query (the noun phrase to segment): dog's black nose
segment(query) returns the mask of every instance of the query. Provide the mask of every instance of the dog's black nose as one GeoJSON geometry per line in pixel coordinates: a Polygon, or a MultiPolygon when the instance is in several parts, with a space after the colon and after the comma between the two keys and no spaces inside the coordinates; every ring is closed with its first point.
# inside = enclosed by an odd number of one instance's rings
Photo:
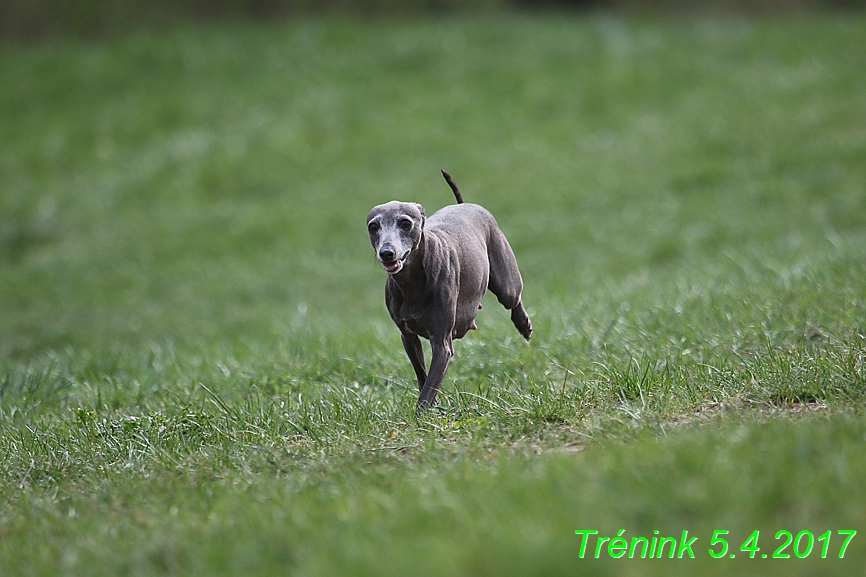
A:
{"type": "Polygon", "coordinates": [[[395,253],[388,247],[383,247],[379,252],[379,256],[383,262],[393,262],[395,259],[395,253]]]}

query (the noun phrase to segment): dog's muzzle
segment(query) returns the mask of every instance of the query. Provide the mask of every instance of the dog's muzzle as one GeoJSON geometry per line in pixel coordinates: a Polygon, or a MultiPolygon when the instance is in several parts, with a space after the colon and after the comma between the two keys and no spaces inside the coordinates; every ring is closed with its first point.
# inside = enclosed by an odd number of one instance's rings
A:
{"type": "Polygon", "coordinates": [[[390,274],[394,274],[400,271],[403,267],[403,262],[410,252],[408,250],[401,258],[397,258],[395,252],[388,246],[381,249],[378,253],[378,258],[382,264],[385,271],[390,274]]]}

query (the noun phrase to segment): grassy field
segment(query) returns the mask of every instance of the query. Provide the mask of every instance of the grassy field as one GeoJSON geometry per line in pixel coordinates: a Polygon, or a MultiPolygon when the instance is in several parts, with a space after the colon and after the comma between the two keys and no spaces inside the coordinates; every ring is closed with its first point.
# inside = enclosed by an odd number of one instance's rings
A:
{"type": "Polygon", "coordinates": [[[866,575],[866,93],[866,17],[846,15],[752,20],[631,20],[601,15],[386,21],[305,20],[281,24],[192,27],[107,41],[0,47],[0,575],[696,575],[866,575]],[[414,376],[383,303],[384,274],[366,238],[364,219],[370,206],[396,198],[423,203],[429,212],[453,200],[437,169],[451,171],[466,199],[489,207],[512,243],[525,280],[524,299],[537,331],[526,345],[493,298],[486,299],[477,330],[459,342],[436,410],[416,416],[414,376]],[[609,537],[694,536],[693,559],[610,558],[618,552],[591,538],[582,559],[578,529],[609,537]],[[714,531],[723,531],[731,550],[716,560],[709,551],[714,531]],[[758,529],[760,550],[750,560],[747,539],[758,529]],[[859,530],[839,558],[846,530],[859,530]]]}

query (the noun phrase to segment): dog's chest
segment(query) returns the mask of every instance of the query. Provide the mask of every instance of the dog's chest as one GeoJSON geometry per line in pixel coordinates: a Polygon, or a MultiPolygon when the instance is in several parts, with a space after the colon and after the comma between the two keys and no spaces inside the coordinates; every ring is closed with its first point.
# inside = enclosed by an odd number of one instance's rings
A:
{"type": "MultiPolygon", "coordinates": [[[[435,326],[451,324],[442,319],[433,326],[429,325],[431,312],[429,304],[425,305],[422,301],[405,299],[401,293],[387,293],[387,302],[389,313],[393,321],[402,332],[415,334],[425,338],[430,338],[431,331],[436,332],[435,326]]],[[[462,338],[470,330],[476,328],[475,321],[478,305],[475,301],[457,307],[456,314],[452,319],[452,338],[462,338]]]]}
{"type": "Polygon", "coordinates": [[[386,285],[386,302],[389,313],[394,323],[404,332],[409,332],[428,338],[428,330],[425,320],[423,294],[406,294],[405,290],[395,285],[386,285]]]}
{"type": "Polygon", "coordinates": [[[399,307],[389,308],[392,318],[396,325],[404,332],[413,333],[429,339],[428,329],[421,306],[413,306],[404,301],[399,307]]]}

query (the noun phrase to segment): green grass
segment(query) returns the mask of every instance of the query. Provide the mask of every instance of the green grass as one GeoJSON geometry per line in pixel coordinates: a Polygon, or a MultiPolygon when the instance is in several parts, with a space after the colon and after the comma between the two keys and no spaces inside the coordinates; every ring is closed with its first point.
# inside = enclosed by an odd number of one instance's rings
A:
{"type": "Polygon", "coordinates": [[[695,574],[862,575],[866,551],[866,478],[864,397],[866,374],[866,18],[847,15],[754,20],[626,20],[602,15],[387,21],[308,20],[265,26],[184,27],[156,36],[0,48],[0,427],[0,575],[691,575],[695,574]],[[364,217],[371,206],[395,198],[420,202],[431,212],[452,200],[438,169],[449,169],[468,200],[491,208],[516,252],[526,284],[524,297],[537,332],[525,345],[493,298],[485,303],[477,331],[459,343],[436,410],[416,416],[413,374],[383,304],[384,276],[365,237],[364,217]],[[581,528],[603,534],[697,536],[694,560],[579,558],[581,528]],[[757,529],[762,553],[772,555],[779,532],[860,530],[840,560],[835,532],[826,559],[816,550],[804,559],[750,559],[738,548],[757,529]],[[712,559],[707,551],[714,530],[727,530],[734,558],[712,559]]]}

